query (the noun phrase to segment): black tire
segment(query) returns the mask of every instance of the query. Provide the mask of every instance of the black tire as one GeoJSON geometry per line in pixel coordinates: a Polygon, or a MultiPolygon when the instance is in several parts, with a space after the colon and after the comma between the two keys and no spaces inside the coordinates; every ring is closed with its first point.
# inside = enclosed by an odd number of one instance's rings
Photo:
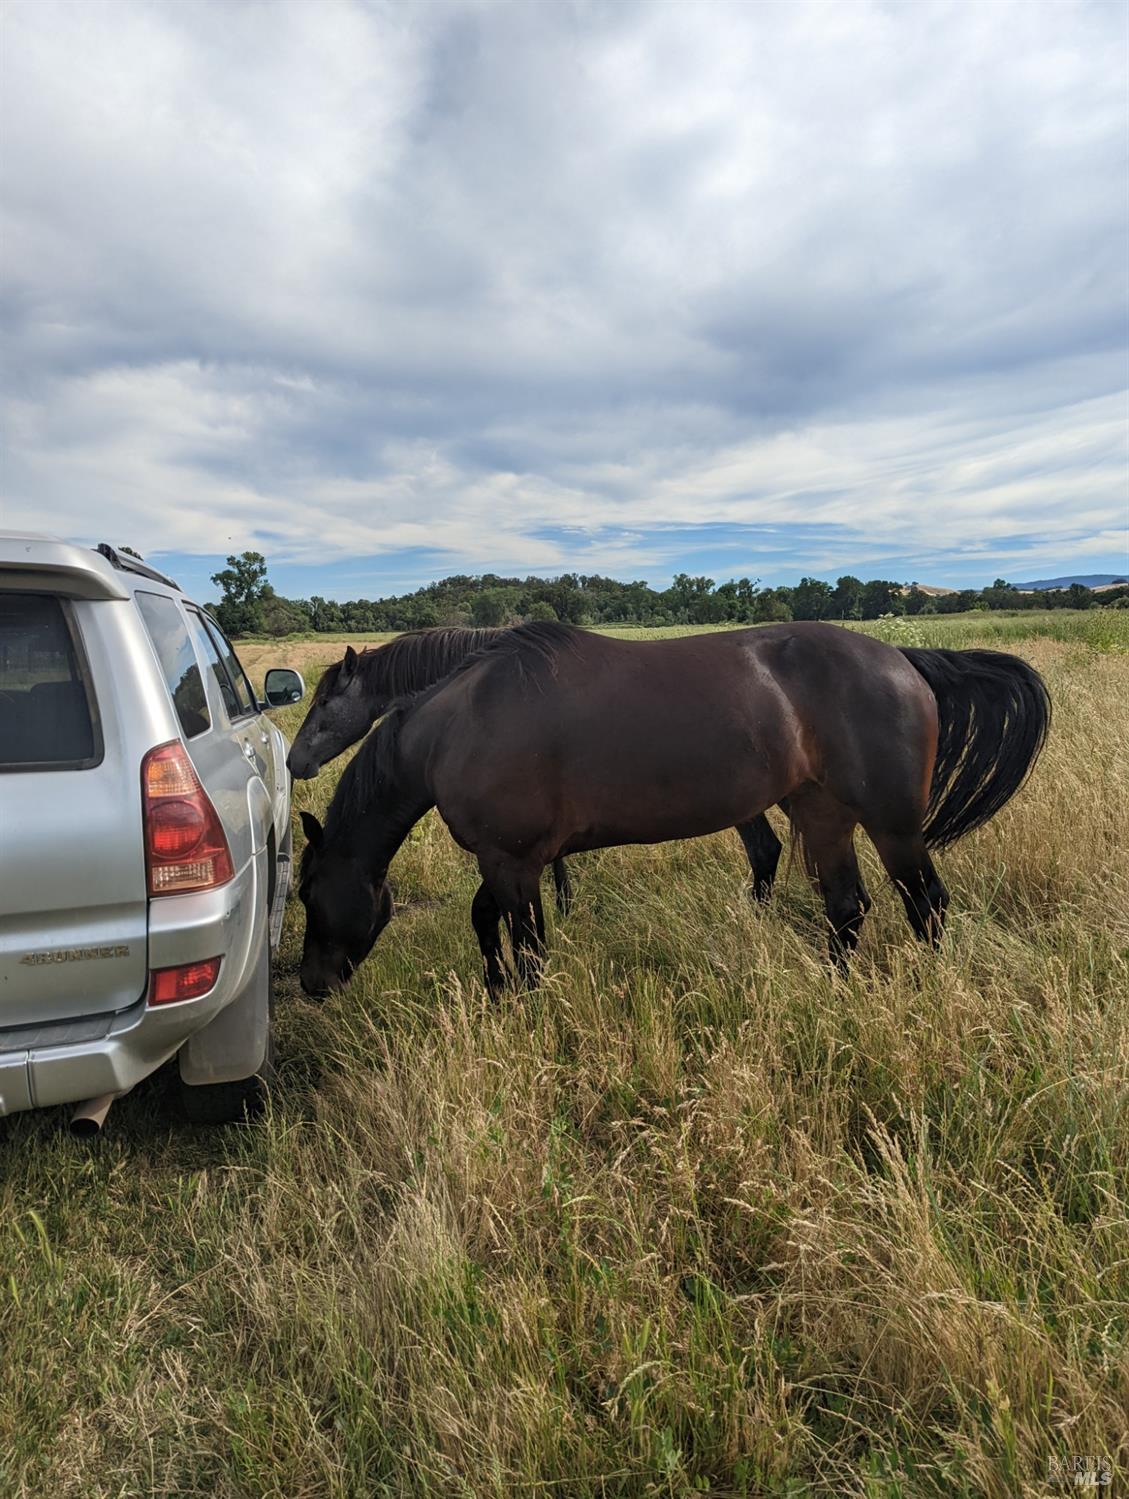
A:
{"type": "Polygon", "coordinates": [[[178,1078],[181,1108],[185,1118],[190,1124],[210,1126],[250,1122],[262,1114],[275,1078],[273,961],[268,925],[265,939],[269,1014],[266,1053],[259,1071],[249,1077],[221,1083],[190,1085],[178,1078]]]}

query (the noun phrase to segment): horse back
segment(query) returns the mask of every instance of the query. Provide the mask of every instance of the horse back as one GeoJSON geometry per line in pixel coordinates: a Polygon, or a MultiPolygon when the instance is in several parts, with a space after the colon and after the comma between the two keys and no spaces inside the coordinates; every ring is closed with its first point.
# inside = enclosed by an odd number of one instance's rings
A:
{"type": "Polygon", "coordinates": [[[511,846],[540,841],[544,828],[546,854],[616,841],[660,841],[744,820],[774,802],[807,773],[803,737],[769,670],[750,668],[746,632],[641,644],[576,632],[555,653],[527,658],[499,654],[471,664],[422,707],[416,728],[428,747],[430,786],[441,813],[458,839],[473,847],[489,835],[511,846]]]}

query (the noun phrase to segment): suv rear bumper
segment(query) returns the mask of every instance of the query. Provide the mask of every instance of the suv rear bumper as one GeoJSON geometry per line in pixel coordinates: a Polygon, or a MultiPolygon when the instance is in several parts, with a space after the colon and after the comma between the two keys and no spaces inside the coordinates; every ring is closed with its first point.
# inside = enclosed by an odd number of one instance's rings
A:
{"type": "MultiPolygon", "coordinates": [[[[223,959],[215,986],[201,998],[149,1007],[144,996],[126,1010],[46,1025],[0,1030],[0,1115],[33,1108],[77,1102],[108,1093],[119,1094],[129,1090],[177,1052],[183,1043],[239,995],[258,956],[253,950],[254,934],[262,929],[255,917],[261,894],[255,859],[250,860],[233,879],[217,890],[150,901],[148,969],[167,968],[219,956],[223,959]]],[[[266,854],[258,857],[265,867],[266,854]]]]}

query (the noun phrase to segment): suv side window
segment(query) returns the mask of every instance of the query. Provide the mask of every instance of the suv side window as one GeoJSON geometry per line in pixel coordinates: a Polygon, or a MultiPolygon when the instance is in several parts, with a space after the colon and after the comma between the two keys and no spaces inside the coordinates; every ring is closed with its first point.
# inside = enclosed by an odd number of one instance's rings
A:
{"type": "Polygon", "coordinates": [[[51,594],[0,593],[0,770],[83,769],[100,763],[102,756],[100,726],[86,664],[68,606],[51,594]]]}
{"type": "Polygon", "coordinates": [[[192,636],[197,649],[211,674],[218,688],[229,720],[234,721],[245,715],[246,711],[238,698],[223,661],[211,636],[205,628],[201,615],[194,608],[186,610],[192,636]]]}
{"type": "Polygon", "coordinates": [[[189,739],[207,731],[211,722],[203,681],[184,620],[174,600],[166,595],[137,591],[135,597],[141,616],[154,647],[184,735],[189,739]]]}
{"type": "Polygon", "coordinates": [[[241,702],[246,702],[243,711],[247,713],[258,712],[258,705],[256,696],[230,642],[212,617],[202,611],[201,616],[205,627],[213,639],[220,654],[223,659],[241,702]]]}

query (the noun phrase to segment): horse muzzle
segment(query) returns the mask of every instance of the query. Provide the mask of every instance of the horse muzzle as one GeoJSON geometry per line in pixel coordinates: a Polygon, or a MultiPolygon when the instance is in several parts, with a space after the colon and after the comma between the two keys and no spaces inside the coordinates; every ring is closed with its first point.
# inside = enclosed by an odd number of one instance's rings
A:
{"type": "Polygon", "coordinates": [[[303,780],[310,779],[316,776],[320,767],[308,756],[300,753],[296,757],[293,747],[288,755],[286,763],[292,777],[297,780],[303,780]]]}

